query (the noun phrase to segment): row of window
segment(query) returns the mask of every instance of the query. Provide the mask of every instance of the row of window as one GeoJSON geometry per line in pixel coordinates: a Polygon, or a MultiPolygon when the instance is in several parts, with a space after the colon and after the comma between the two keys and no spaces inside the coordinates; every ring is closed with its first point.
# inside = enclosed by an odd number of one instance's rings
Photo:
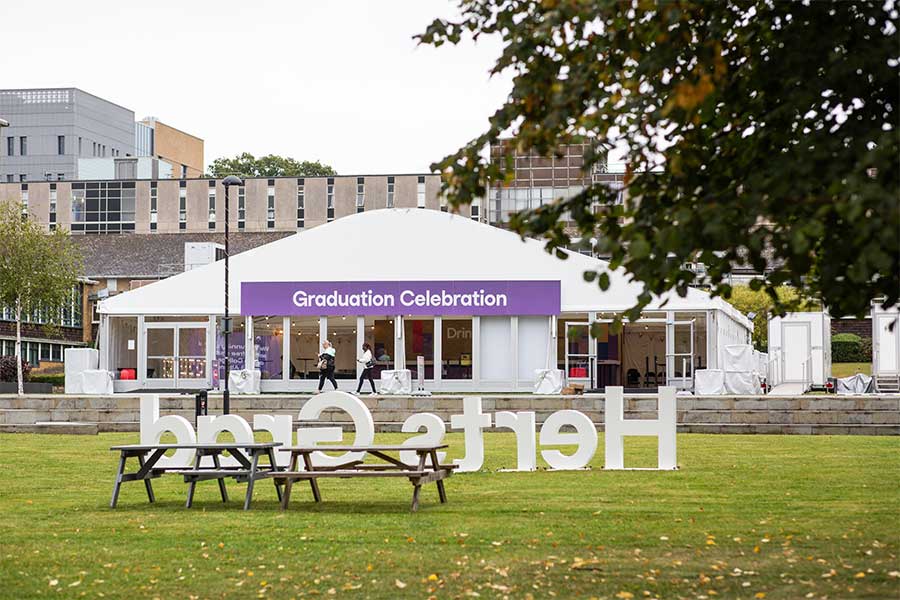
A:
{"type": "MultiPolygon", "coordinates": [[[[73,348],[78,346],[47,342],[22,341],[22,355],[29,364],[34,367],[38,366],[41,361],[46,362],[63,362],[64,358],[64,350],[67,348],[73,348]]],[[[0,353],[4,356],[15,356],[15,339],[2,339],[0,342],[0,353]]]]}
{"type": "MultiPolygon", "coordinates": [[[[95,182],[73,182],[72,187],[71,218],[71,231],[75,233],[115,233],[135,231],[136,190],[135,181],[99,181],[95,182]]],[[[158,230],[159,212],[158,182],[154,181],[149,184],[149,227],[152,232],[158,230]]],[[[268,229],[274,229],[276,224],[276,205],[275,180],[270,178],[267,182],[266,221],[268,229]]],[[[296,229],[305,228],[305,179],[297,179],[296,209],[296,229]]],[[[209,182],[207,222],[209,230],[215,230],[218,216],[216,209],[217,193],[215,180],[209,182]]],[[[179,230],[187,230],[187,187],[185,181],[180,181],[178,209],[179,230]]],[[[335,178],[326,178],[326,218],[329,223],[335,219],[335,178]]],[[[239,231],[246,228],[246,189],[242,186],[237,189],[237,223],[239,231]]],[[[57,184],[51,183],[50,188],[49,219],[50,230],[56,229],[58,221],[57,207],[58,199],[57,184]]],[[[366,203],[365,177],[358,177],[356,184],[356,213],[364,212],[366,203]]],[[[393,208],[395,196],[395,177],[389,175],[387,182],[386,208],[393,208]]],[[[417,206],[425,209],[425,176],[419,176],[417,183],[417,206]]],[[[22,184],[21,198],[23,206],[23,215],[27,215],[29,199],[28,184],[22,184]]],[[[478,203],[471,205],[471,217],[478,220],[480,213],[478,203]]],[[[445,199],[441,198],[440,210],[447,211],[448,207],[445,199]]]]}
{"type": "MultiPolygon", "coordinates": [[[[63,327],[81,328],[82,324],[82,313],[81,294],[80,289],[77,287],[72,290],[68,305],[61,309],[56,319],[51,319],[46,310],[35,310],[30,313],[23,315],[23,322],[33,324],[43,325],[53,323],[57,324],[63,327]]],[[[0,321],[7,321],[11,322],[15,321],[15,312],[12,307],[4,306],[0,308],[0,321]]]]}
{"type": "MultiPolygon", "coordinates": [[[[107,146],[98,142],[92,142],[91,156],[96,157],[107,157],[107,146]]],[[[18,139],[19,156],[28,156],[28,136],[19,136],[18,139]]],[[[66,135],[57,135],[57,155],[66,155],[66,135]]],[[[7,137],[7,156],[15,156],[16,144],[16,139],[14,135],[7,137]]],[[[78,136],[78,156],[82,156],[84,148],[83,138],[78,136]]],[[[121,151],[114,148],[110,148],[109,156],[116,157],[121,156],[121,151]]]]}

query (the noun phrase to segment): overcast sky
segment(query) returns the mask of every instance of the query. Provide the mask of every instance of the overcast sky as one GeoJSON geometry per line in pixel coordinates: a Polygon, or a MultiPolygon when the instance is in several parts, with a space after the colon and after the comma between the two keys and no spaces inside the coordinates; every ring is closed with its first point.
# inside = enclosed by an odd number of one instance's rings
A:
{"type": "Polygon", "coordinates": [[[509,76],[491,79],[487,73],[501,50],[499,40],[484,39],[461,46],[420,47],[411,39],[436,17],[454,15],[455,3],[445,0],[291,0],[190,0],[145,2],[114,0],[10,0],[2,6],[3,51],[0,55],[0,88],[74,86],[134,110],[136,117],[150,116],[205,139],[205,161],[246,151],[257,155],[271,153],[330,163],[340,174],[421,172],[487,128],[487,117],[501,104],[511,88],[509,76]]]}

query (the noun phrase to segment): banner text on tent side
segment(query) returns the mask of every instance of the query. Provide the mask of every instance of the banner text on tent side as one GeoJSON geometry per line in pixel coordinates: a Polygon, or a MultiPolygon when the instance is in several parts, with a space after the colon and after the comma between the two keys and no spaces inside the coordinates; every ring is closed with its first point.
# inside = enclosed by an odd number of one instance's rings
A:
{"type": "Polygon", "coordinates": [[[558,315],[561,307],[560,281],[425,281],[403,282],[378,281],[374,282],[242,282],[241,287],[241,315],[322,316],[388,316],[392,315],[447,316],[558,315]]]}

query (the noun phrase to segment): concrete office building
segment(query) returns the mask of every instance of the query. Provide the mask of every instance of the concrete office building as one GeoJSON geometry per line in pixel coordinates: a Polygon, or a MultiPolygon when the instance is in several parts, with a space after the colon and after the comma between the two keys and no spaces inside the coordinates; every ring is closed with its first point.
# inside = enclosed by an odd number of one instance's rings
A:
{"type": "Polygon", "coordinates": [[[76,88],[49,88],[45,89],[14,89],[0,90],[0,115],[10,122],[10,126],[2,130],[2,146],[0,150],[0,181],[8,182],[76,179],[78,158],[124,156],[134,153],[134,113],[130,110],[76,88]]]}
{"type": "MultiPolygon", "coordinates": [[[[225,192],[220,180],[196,179],[192,180],[140,180],[0,183],[0,201],[12,201],[24,203],[33,219],[51,229],[62,227],[76,234],[133,233],[191,233],[224,231],[224,210],[225,192]]],[[[248,178],[243,186],[231,190],[230,209],[230,227],[237,232],[296,231],[311,228],[344,216],[381,208],[424,208],[436,210],[449,210],[439,195],[440,177],[432,174],[403,174],[399,175],[358,175],[323,177],[248,178]]],[[[480,219],[480,203],[459,209],[463,216],[480,219]]]]}
{"type": "Polygon", "coordinates": [[[202,176],[204,167],[204,143],[202,139],[179,130],[151,116],[135,123],[133,111],[76,88],[0,90],[0,115],[11,123],[0,132],[0,182],[27,182],[90,179],[184,178],[202,176]]]}
{"type": "MultiPolygon", "coordinates": [[[[506,181],[491,186],[488,193],[488,222],[502,227],[508,222],[511,214],[549,204],[560,198],[568,198],[576,195],[591,185],[601,183],[619,191],[616,203],[621,204],[624,200],[624,173],[610,173],[607,168],[604,149],[594,142],[588,141],[563,145],[559,149],[559,156],[542,157],[533,151],[523,152],[516,146],[515,139],[505,139],[490,148],[491,160],[505,165],[509,160],[513,168],[512,176],[506,181]],[[585,158],[589,152],[599,152],[605,158],[589,172],[584,170],[585,158]]],[[[595,210],[602,209],[596,205],[595,210]]]]}

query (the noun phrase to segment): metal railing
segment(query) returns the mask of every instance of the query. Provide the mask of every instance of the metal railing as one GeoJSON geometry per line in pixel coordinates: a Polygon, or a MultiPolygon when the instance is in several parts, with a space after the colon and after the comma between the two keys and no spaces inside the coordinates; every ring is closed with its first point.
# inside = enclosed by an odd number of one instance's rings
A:
{"type": "Polygon", "coordinates": [[[812,388],[812,357],[810,353],[803,362],[803,379],[804,391],[808,390],[812,388]]]}

